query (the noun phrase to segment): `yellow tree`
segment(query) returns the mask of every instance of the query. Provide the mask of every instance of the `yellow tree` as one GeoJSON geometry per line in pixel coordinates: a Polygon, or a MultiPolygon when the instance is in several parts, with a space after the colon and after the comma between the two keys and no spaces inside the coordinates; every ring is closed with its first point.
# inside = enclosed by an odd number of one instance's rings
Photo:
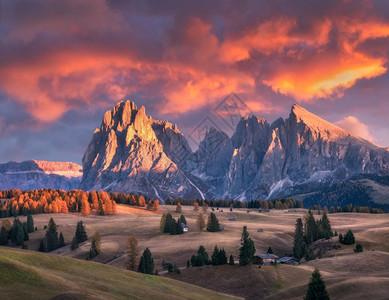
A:
{"type": "Polygon", "coordinates": [[[130,270],[136,270],[137,264],[137,259],[139,255],[138,242],[138,241],[135,236],[131,236],[128,240],[127,249],[128,254],[128,258],[127,269],[130,270]]]}
{"type": "Polygon", "coordinates": [[[203,214],[201,211],[198,215],[197,220],[197,224],[200,231],[203,231],[205,229],[206,225],[205,219],[203,214]]]}

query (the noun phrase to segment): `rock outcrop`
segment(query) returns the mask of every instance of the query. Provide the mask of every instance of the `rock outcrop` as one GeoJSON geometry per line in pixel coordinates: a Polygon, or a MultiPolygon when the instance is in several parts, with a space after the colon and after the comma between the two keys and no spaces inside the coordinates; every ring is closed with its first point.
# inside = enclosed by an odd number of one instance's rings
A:
{"type": "Polygon", "coordinates": [[[27,190],[46,188],[67,190],[78,189],[81,181],[82,173],[82,167],[77,164],[69,162],[54,162],[31,160],[30,161],[18,162],[11,162],[0,164],[0,190],[16,189],[27,190]]]}
{"type": "Polygon", "coordinates": [[[156,121],[146,115],[144,106],[139,108],[131,101],[121,101],[112,110],[105,113],[100,129],[96,129],[83,158],[83,167],[84,173],[80,188],[87,190],[94,189],[143,194],[161,200],[172,197],[205,198],[205,194],[206,186],[194,176],[179,167],[178,159],[174,156],[175,146],[182,145],[190,156],[192,153],[184,138],[176,127],[167,122],[156,121]]]}
{"type": "Polygon", "coordinates": [[[322,119],[298,105],[293,106],[287,120],[281,118],[270,124],[265,120],[256,116],[245,117],[241,119],[232,138],[213,128],[207,132],[197,151],[193,153],[184,136],[174,124],[158,121],[146,116],[144,107],[138,109],[132,101],[122,101],[104,115],[100,129],[96,129],[83,159],[84,174],[81,185],[82,189],[103,189],[113,191],[138,193],[161,199],[176,197],[195,198],[215,198],[238,199],[244,201],[260,198],[267,199],[317,191],[320,187],[348,180],[357,174],[370,174],[380,176],[389,176],[389,152],[322,119]]]}

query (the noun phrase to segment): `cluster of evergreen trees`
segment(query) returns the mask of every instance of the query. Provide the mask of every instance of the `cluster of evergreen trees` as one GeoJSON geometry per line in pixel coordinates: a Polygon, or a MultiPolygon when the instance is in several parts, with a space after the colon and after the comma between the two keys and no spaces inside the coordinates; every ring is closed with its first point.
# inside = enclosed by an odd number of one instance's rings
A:
{"type": "Polygon", "coordinates": [[[26,249],[24,242],[29,240],[29,233],[35,232],[34,226],[34,222],[32,216],[28,215],[26,222],[22,222],[17,218],[15,218],[12,225],[8,218],[2,221],[2,225],[0,231],[0,245],[5,246],[9,244],[9,239],[15,246],[21,246],[26,249]]]}
{"type": "Polygon", "coordinates": [[[87,192],[79,190],[65,191],[61,190],[43,189],[23,192],[20,190],[15,190],[4,191],[0,192],[0,198],[4,198],[8,200],[0,202],[0,217],[4,218],[12,216],[16,217],[22,215],[45,213],[57,213],[80,212],[84,215],[89,215],[92,210],[96,211],[96,214],[103,215],[116,214],[116,202],[111,199],[110,195],[103,191],[95,192],[97,191],[87,192]]]}
{"type": "Polygon", "coordinates": [[[355,238],[353,232],[350,230],[348,230],[346,234],[343,236],[340,232],[339,237],[339,242],[346,245],[351,245],[355,243],[355,238]]]}
{"type": "Polygon", "coordinates": [[[310,209],[306,214],[304,218],[304,225],[301,218],[298,218],[296,222],[295,229],[293,251],[293,256],[299,260],[303,257],[309,258],[309,254],[307,250],[309,245],[318,240],[323,238],[328,239],[333,236],[333,234],[330,223],[326,213],[323,213],[321,220],[315,220],[315,219],[310,209]]]}
{"type": "Polygon", "coordinates": [[[334,207],[336,206],[331,206],[329,212],[327,206],[324,206],[324,208],[321,207],[321,205],[311,205],[310,208],[312,210],[316,210],[320,213],[321,211],[325,211],[327,213],[351,213],[349,212],[358,213],[373,213],[371,214],[385,213],[385,210],[381,208],[366,206],[360,206],[352,204],[348,204],[342,207],[340,206],[334,207]]]}
{"type": "Polygon", "coordinates": [[[185,217],[182,214],[177,220],[177,221],[174,219],[170,213],[166,214],[164,213],[161,218],[160,225],[160,231],[163,233],[168,233],[172,235],[181,234],[183,234],[183,228],[181,224],[187,224],[185,217]]]}
{"type": "Polygon", "coordinates": [[[78,248],[80,243],[84,242],[88,240],[88,238],[85,227],[82,220],[77,223],[75,234],[72,240],[71,246],[71,250],[74,250],[78,248]]]}
{"type": "Polygon", "coordinates": [[[245,208],[253,208],[274,209],[272,208],[278,209],[299,208],[303,208],[303,202],[300,200],[297,201],[291,198],[283,198],[275,200],[265,200],[259,199],[247,202],[243,202],[238,200],[231,200],[219,199],[215,200],[191,199],[176,198],[165,200],[165,204],[172,205],[176,205],[178,204],[188,206],[193,206],[196,202],[200,206],[219,207],[245,208]]]}
{"type": "Polygon", "coordinates": [[[64,238],[61,232],[59,235],[57,231],[57,226],[53,219],[54,218],[50,218],[47,228],[45,236],[41,241],[38,250],[42,252],[49,252],[64,246],[65,244],[64,238]]]}
{"type": "MultiPolygon", "coordinates": [[[[227,257],[224,248],[220,249],[216,246],[215,247],[210,260],[208,253],[205,249],[204,246],[200,245],[196,255],[192,255],[190,262],[188,261],[187,266],[191,265],[193,267],[200,267],[200,266],[213,264],[214,265],[220,265],[227,264],[227,257]]],[[[230,261],[232,257],[232,262],[233,260],[232,256],[231,254],[230,261]]]]}

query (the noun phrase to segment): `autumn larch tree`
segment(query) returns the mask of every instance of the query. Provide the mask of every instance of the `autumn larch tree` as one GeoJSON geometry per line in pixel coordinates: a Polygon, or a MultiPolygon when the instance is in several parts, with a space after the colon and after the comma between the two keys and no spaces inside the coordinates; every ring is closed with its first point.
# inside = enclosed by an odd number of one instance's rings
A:
{"type": "Polygon", "coordinates": [[[220,226],[217,218],[215,214],[211,212],[208,217],[207,230],[207,231],[212,232],[216,232],[220,230],[219,228],[220,226]]]}
{"type": "Polygon", "coordinates": [[[127,269],[130,270],[135,270],[136,268],[137,257],[139,256],[138,241],[135,236],[131,236],[128,240],[127,249],[128,256],[127,269]]]}
{"type": "Polygon", "coordinates": [[[163,214],[160,221],[160,226],[159,228],[161,233],[165,233],[164,232],[166,221],[166,215],[164,212],[163,214]]]}
{"type": "Polygon", "coordinates": [[[176,211],[177,213],[181,213],[182,212],[182,208],[181,203],[178,202],[176,207],[176,211]]]}
{"type": "Polygon", "coordinates": [[[100,253],[101,249],[100,250],[101,244],[101,237],[99,231],[95,231],[94,236],[93,234],[92,242],[89,254],[89,258],[92,259],[98,255],[100,253]]]}
{"type": "Polygon", "coordinates": [[[206,225],[204,216],[202,212],[201,211],[198,215],[197,220],[197,224],[200,231],[203,231],[205,229],[206,225]]]}
{"type": "Polygon", "coordinates": [[[193,206],[194,206],[194,211],[197,212],[199,211],[199,206],[198,202],[195,202],[193,206]]]}
{"type": "Polygon", "coordinates": [[[318,269],[315,269],[309,282],[307,292],[304,298],[304,300],[329,300],[330,298],[328,292],[327,292],[325,283],[321,276],[321,274],[318,269]]]}

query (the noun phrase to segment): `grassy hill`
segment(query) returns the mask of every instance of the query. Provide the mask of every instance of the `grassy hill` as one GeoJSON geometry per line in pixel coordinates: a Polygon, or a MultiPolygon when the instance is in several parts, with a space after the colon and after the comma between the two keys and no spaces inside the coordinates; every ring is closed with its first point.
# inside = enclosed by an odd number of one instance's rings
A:
{"type": "Polygon", "coordinates": [[[172,299],[233,299],[231,297],[189,284],[158,276],[152,276],[124,270],[103,264],[25,250],[13,249],[5,247],[0,247],[0,291],[1,299],[70,299],[172,299]]]}

